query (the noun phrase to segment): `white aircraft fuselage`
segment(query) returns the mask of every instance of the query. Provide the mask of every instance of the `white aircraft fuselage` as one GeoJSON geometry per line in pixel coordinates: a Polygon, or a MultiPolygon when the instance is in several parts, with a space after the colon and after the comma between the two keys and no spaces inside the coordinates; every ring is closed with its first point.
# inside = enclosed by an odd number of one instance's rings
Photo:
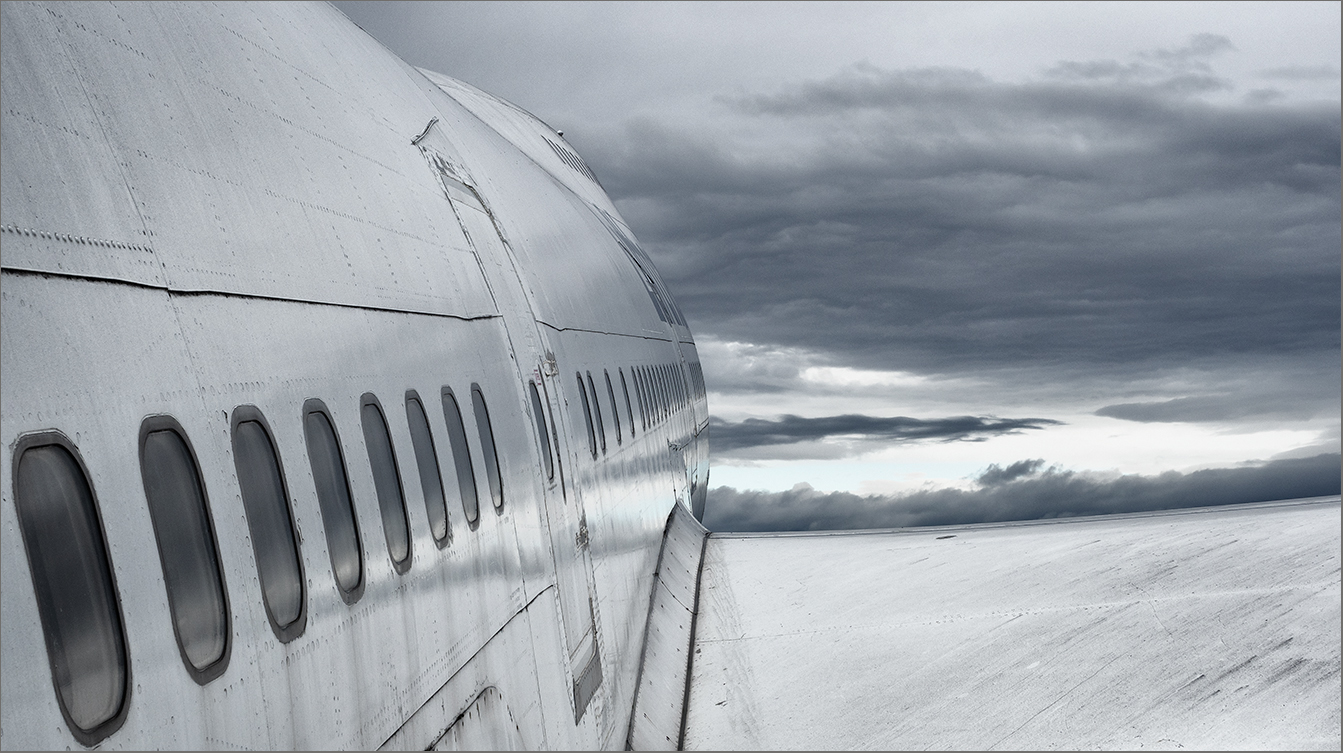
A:
{"type": "MultiPolygon", "coordinates": [[[[327,5],[6,4],[0,6],[3,64],[2,368],[3,610],[0,644],[3,748],[116,747],[132,748],[625,747],[632,729],[668,516],[695,558],[703,535],[686,510],[702,514],[707,478],[707,404],[694,341],[660,276],[591,172],[557,132],[526,112],[460,82],[411,68],[327,5]]],[[[644,706],[665,695],[669,722],[682,708],[686,644],[675,672],[648,672],[644,706]]]]}

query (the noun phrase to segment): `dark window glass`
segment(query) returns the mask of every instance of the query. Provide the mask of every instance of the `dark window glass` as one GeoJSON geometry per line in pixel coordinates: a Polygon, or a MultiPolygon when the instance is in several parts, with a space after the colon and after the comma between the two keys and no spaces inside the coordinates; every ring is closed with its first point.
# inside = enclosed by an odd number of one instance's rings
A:
{"type": "Polygon", "coordinates": [[[607,389],[609,402],[616,432],[617,444],[623,443],[622,428],[616,398],[612,383],[609,376],[609,372],[604,370],[604,378],[607,389]]]}
{"type": "Polygon", "coordinates": [[[657,369],[658,399],[658,406],[662,413],[662,420],[666,420],[668,409],[673,402],[667,399],[667,376],[666,369],[662,368],[662,364],[658,364],[657,369]]]}
{"type": "Polygon", "coordinates": [[[416,393],[412,390],[407,393],[406,402],[407,417],[421,482],[427,514],[434,540],[440,549],[449,542],[449,523],[443,486],[435,448],[426,413],[416,393]]]}
{"type": "Polygon", "coordinates": [[[654,387],[657,398],[659,420],[665,420],[667,412],[667,398],[664,377],[661,365],[654,366],[654,387]]]}
{"type": "Polygon", "coordinates": [[[554,479],[554,465],[549,437],[546,426],[543,403],[535,382],[529,382],[529,389],[531,404],[539,440],[540,448],[546,473],[548,479],[554,479]]]}
{"type": "Polygon", "coordinates": [[[441,392],[441,397],[458,483],[464,513],[469,524],[474,526],[479,518],[477,493],[475,484],[473,467],[460,410],[454,394],[450,388],[445,386],[441,392]]]}
{"type": "Polygon", "coordinates": [[[597,457],[598,453],[596,436],[593,421],[590,404],[584,384],[582,375],[580,372],[577,376],[577,381],[580,395],[583,407],[591,454],[594,459],[597,457]]]}
{"type": "Polygon", "coordinates": [[[551,445],[554,454],[556,471],[562,483],[564,478],[563,457],[560,452],[561,447],[558,424],[554,421],[554,413],[548,398],[548,390],[543,380],[539,385],[542,400],[548,420],[551,437],[551,445]]]}
{"type": "Polygon", "coordinates": [[[202,685],[223,673],[227,664],[230,632],[229,610],[207,498],[193,451],[176,421],[166,416],[154,416],[142,422],[140,452],[142,479],[161,562],[174,630],[188,673],[202,685]]]}
{"type": "Polygon", "coordinates": [[[597,430],[600,447],[603,454],[607,451],[606,437],[603,417],[596,389],[590,371],[587,374],[587,384],[590,395],[592,408],[594,413],[594,420],[597,430]]]}
{"type": "Polygon", "coordinates": [[[650,425],[656,425],[659,418],[659,411],[657,401],[657,396],[653,379],[652,366],[644,367],[643,371],[645,390],[648,401],[650,425]]]}
{"type": "Polygon", "coordinates": [[[383,413],[376,397],[370,393],[365,393],[361,399],[361,419],[364,437],[379,503],[385,539],[394,568],[399,574],[409,570],[411,563],[411,544],[403,491],[393,446],[383,413]]]}
{"type": "Polygon", "coordinates": [[[622,389],[624,400],[627,410],[627,415],[629,420],[630,434],[632,438],[636,435],[634,427],[635,422],[630,394],[625,376],[622,369],[618,369],[618,373],[622,389]]]}
{"type": "Polygon", "coordinates": [[[658,409],[660,420],[665,420],[667,409],[667,398],[661,365],[656,365],[653,370],[653,383],[657,397],[658,409]]]}
{"type": "Polygon", "coordinates": [[[640,411],[640,422],[642,430],[647,431],[648,425],[641,380],[638,367],[632,365],[631,370],[631,377],[634,384],[635,399],[640,411]]]}
{"type": "Polygon", "coordinates": [[[494,507],[497,512],[501,512],[504,504],[504,498],[499,464],[488,411],[482,391],[478,384],[472,384],[472,399],[474,412],[483,452],[483,457],[494,507]]]}
{"type": "Polygon", "coordinates": [[[636,367],[635,371],[636,391],[639,398],[644,430],[646,431],[652,422],[651,405],[651,399],[648,393],[647,385],[643,367],[636,367]]]}
{"type": "Polygon", "coordinates": [[[27,555],[54,682],[61,708],[77,740],[90,746],[115,731],[123,722],[130,688],[128,655],[116,590],[96,501],[81,464],[62,435],[51,433],[21,439],[16,450],[15,491],[16,509],[27,555]]]}
{"type": "Polygon", "coordinates": [[[306,444],[323,522],[335,582],[343,600],[348,604],[354,604],[362,594],[364,584],[361,539],[349,484],[346,466],[338,436],[325,406],[320,400],[310,399],[304,404],[306,444]]]}
{"type": "Polygon", "coordinates": [[[253,546],[264,603],[273,629],[281,642],[288,642],[302,633],[305,625],[305,592],[302,568],[281,464],[262,414],[253,406],[241,406],[233,411],[233,445],[235,465],[253,546]]]}

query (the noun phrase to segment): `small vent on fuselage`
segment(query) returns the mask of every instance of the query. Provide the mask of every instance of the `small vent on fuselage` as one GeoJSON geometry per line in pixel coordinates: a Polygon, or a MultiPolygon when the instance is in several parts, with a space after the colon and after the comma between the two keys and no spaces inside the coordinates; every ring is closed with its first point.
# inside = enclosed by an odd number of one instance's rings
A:
{"type": "Polygon", "coordinates": [[[567,165],[582,175],[600,186],[600,182],[579,156],[571,149],[546,138],[545,140],[558,157],[567,165]]]}

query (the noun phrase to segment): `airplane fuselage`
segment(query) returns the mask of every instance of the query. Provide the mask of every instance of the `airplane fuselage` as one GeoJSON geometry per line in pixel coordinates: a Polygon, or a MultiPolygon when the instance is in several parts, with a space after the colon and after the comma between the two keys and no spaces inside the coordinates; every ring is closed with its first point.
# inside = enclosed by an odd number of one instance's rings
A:
{"type": "Polygon", "coordinates": [[[406,66],[329,6],[3,5],[2,406],[3,747],[424,747],[428,744],[623,747],[629,729],[658,557],[669,514],[678,503],[701,512],[707,476],[707,407],[693,339],[660,277],[590,171],[556,132],[527,113],[464,84],[406,66]]]}

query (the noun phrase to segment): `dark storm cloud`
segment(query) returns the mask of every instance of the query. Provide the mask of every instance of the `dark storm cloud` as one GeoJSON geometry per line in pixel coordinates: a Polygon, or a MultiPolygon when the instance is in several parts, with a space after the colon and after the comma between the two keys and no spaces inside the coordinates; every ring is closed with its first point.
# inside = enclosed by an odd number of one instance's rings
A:
{"type": "Polygon", "coordinates": [[[1062,424],[1058,421],[1036,418],[1014,419],[968,416],[926,420],[900,416],[886,417],[849,414],[815,418],[785,415],[776,420],[748,418],[738,423],[731,423],[715,417],[710,418],[711,445],[715,454],[729,454],[733,451],[746,448],[820,440],[831,437],[853,437],[869,440],[917,441],[922,440],[953,441],[981,441],[990,437],[1062,424]]]}
{"type": "Polygon", "coordinates": [[[1155,402],[1140,402],[1109,405],[1094,412],[1098,415],[1139,422],[1216,422],[1256,417],[1296,419],[1307,419],[1313,416],[1315,406],[1293,398],[1289,395],[1237,395],[1198,396],[1155,402]]]}
{"type": "Polygon", "coordinates": [[[844,492],[822,493],[802,484],[789,491],[774,493],[719,487],[709,493],[704,523],[712,531],[802,531],[952,525],[1199,507],[1338,494],[1340,490],[1340,454],[1333,453],[1307,458],[1276,460],[1258,466],[1204,470],[1185,474],[1169,472],[1154,476],[1127,475],[1109,479],[1054,468],[1037,474],[1039,461],[1024,461],[996,471],[992,468],[980,477],[981,488],[968,491],[947,489],[894,496],[861,496],[844,492]]]}
{"type": "Polygon", "coordinates": [[[989,465],[977,478],[976,482],[983,487],[995,486],[1035,474],[1044,464],[1044,459],[1033,459],[1015,462],[1004,468],[994,464],[989,465]]]}
{"type": "Polygon", "coordinates": [[[1022,367],[1059,372],[1145,373],[1182,364],[1263,364],[1287,357],[1336,362],[1339,343],[1340,117],[1337,105],[1208,104],[1200,93],[1225,87],[1209,62],[1227,41],[1204,34],[1182,49],[1149,52],[1128,62],[1062,63],[1034,81],[1004,84],[981,72],[945,69],[892,71],[857,65],[829,79],[723,101],[720,121],[683,125],[635,120],[620,139],[578,143],[651,251],[697,331],[727,339],[808,348],[863,367],[944,373],[1022,367]]]}

